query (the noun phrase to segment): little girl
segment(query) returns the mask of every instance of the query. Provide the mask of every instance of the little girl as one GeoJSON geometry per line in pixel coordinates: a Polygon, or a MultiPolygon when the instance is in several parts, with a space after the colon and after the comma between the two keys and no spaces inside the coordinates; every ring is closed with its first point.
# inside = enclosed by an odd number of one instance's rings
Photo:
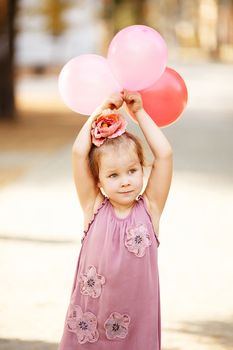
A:
{"type": "Polygon", "coordinates": [[[79,199],[84,215],[84,233],[81,250],[79,256],[69,306],[66,317],[64,331],[58,350],[161,350],[160,296],[157,258],[159,227],[159,223],[169,191],[172,175],[172,149],[166,138],[143,108],[140,94],[124,90],[121,94],[114,94],[103,103],[89,118],[82,128],[74,143],[72,152],[74,177],[79,199]],[[134,115],[147,141],[154,156],[151,172],[145,190],[142,194],[144,157],[140,141],[132,134],[126,131],[126,122],[118,111],[124,102],[127,106],[130,113],[134,115]]]}

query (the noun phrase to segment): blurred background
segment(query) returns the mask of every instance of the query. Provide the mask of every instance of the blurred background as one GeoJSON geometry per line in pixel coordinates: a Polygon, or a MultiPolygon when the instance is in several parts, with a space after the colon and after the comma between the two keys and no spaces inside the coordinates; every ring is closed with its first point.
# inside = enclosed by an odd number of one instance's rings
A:
{"type": "MultiPolygon", "coordinates": [[[[64,105],[58,93],[57,81],[60,70],[69,59],[82,54],[93,53],[106,56],[108,47],[113,37],[120,29],[133,24],[146,24],[160,32],[168,46],[168,66],[174,68],[183,78],[188,88],[189,98],[187,107],[176,123],[162,129],[174,149],[174,174],[169,196],[161,219],[159,257],[161,292],[162,330],[162,350],[226,350],[233,349],[233,285],[232,260],[233,146],[233,98],[232,93],[233,71],[233,0],[40,0],[0,0],[0,242],[0,278],[1,288],[0,311],[0,350],[55,350],[61,337],[82,237],[82,216],[72,177],[71,160],[71,148],[76,136],[87,117],[73,112],[64,105]]],[[[143,137],[135,124],[129,119],[129,128],[143,137]]]]}

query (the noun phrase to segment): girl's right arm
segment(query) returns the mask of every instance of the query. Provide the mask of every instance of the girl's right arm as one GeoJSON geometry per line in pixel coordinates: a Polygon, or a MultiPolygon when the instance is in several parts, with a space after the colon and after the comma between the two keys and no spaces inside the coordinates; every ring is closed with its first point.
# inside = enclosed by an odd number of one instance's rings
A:
{"type": "Polygon", "coordinates": [[[98,115],[102,113],[104,109],[110,108],[112,109],[121,107],[123,102],[122,97],[118,94],[114,94],[104,101],[91,115],[81,129],[73,145],[72,150],[72,160],[73,174],[77,192],[79,198],[80,204],[84,212],[90,212],[93,210],[95,202],[97,197],[101,192],[94,179],[91,172],[89,165],[89,153],[92,145],[91,136],[91,127],[93,122],[97,117],[98,115]]]}
{"type": "Polygon", "coordinates": [[[81,129],[73,145],[72,150],[72,162],[73,174],[76,188],[80,204],[84,212],[89,212],[93,207],[97,196],[99,192],[99,189],[95,182],[89,167],[89,160],[88,155],[92,145],[91,140],[91,127],[93,122],[96,118],[102,111],[102,106],[99,106],[91,115],[81,129]]]}

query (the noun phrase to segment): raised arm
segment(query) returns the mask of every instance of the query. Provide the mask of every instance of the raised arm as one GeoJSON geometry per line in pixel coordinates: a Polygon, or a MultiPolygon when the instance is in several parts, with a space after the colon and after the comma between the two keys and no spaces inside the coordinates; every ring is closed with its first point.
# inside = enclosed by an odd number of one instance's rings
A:
{"type": "Polygon", "coordinates": [[[151,209],[156,212],[158,216],[161,216],[163,210],[167,199],[171,183],[173,167],[173,155],[171,146],[166,138],[160,129],[146,112],[143,108],[141,97],[139,93],[124,91],[124,99],[128,107],[136,117],[139,125],[154,156],[153,164],[146,188],[144,194],[144,196],[148,199],[151,209]]]}
{"type": "Polygon", "coordinates": [[[72,150],[72,160],[73,174],[77,192],[81,206],[84,211],[91,211],[94,205],[96,198],[100,191],[92,175],[89,165],[89,160],[88,156],[92,145],[91,138],[91,127],[93,122],[97,117],[104,109],[111,108],[118,108],[122,105],[123,101],[120,95],[112,95],[101,104],[91,115],[81,129],[73,145],[72,150]]]}
{"type": "Polygon", "coordinates": [[[91,148],[91,125],[100,112],[101,114],[101,109],[100,107],[94,111],[94,112],[88,119],[80,131],[73,145],[72,150],[72,161],[73,175],[78,196],[81,207],[85,211],[91,208],[94,204],[95,199],[98,193],[98,189],[93,178],[91,171],[90,171],[88,155],[91,148]]]}

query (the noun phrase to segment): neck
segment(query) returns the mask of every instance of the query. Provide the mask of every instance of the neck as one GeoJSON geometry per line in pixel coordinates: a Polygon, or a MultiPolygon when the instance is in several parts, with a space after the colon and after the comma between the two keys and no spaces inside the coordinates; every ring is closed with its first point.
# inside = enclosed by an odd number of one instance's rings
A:
{"type": "Polygon", "coordinates": [[[135,200],[130,203],[129,203],[125,205],[123,205],[113,201],[109,198],[109,200],[114,208],[120,213],[120,212],[124,212],[127,211],[127,210],[132,208],[135,202],[135,200]]]}

